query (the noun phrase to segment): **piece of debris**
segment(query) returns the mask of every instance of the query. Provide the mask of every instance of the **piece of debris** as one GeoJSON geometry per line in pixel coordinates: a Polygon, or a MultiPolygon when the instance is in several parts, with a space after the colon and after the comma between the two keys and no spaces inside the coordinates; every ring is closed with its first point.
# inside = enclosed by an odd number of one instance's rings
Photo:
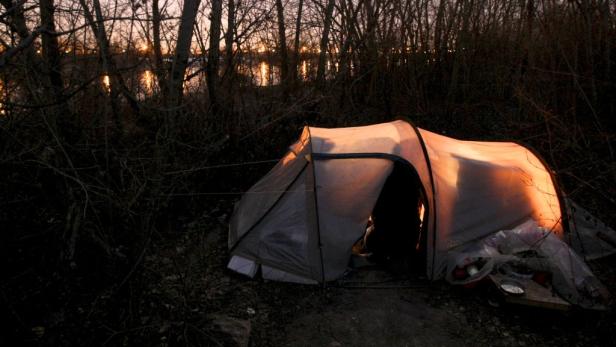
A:
{"type": "Polygon", "coordinates": [[[222,315],[213,315],[208,318],[210,318],[214,333],[221,336],[224,341],[223,346],[241,347],[246,347],[249,343],[251,331],[251,324],[249,320],[244,320],[222,315]]]}
{"type": "Polygon", "coordinates": [[[31,330],[37,338],[41,338],[44,336],[45,332],[45,327],[41,326],[36,326],[31,329],[31,330]]]}
{"type": "Polygon", "coordinates": [[[503,230],[451,252],[446,279],[453,284],[467,285],[477,283],[487,276],[504,297],[506,302],[563,310],[569,309],[572,303],[584,308],[603,309],[608,299],[605,289],[581,258],[576,255],[568,245],[548,230],[539,227],[533,220],[529,220],[512,229],[503,230]]]}

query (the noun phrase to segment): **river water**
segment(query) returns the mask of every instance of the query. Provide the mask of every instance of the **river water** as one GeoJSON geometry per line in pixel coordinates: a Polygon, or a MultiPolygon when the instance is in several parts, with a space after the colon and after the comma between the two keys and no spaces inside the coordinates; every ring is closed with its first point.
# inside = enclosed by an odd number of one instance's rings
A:
{"type": "MultiPolygon", "coordinates": [[[[236,72],[243,77],[243,81],[257,87],[266,87],[278,85],[280,82],[280,67],[265,59],[248,64],[238,64],[236,68],[236,72]]],[[[150,69],[139,69],[136,73],[131,76],[125,75],[127,85],[139,100],[143,100],[153,95],[158,92],[158,85],[155,73],[150,69]]],[[[184,84],[184,90],[189,93],[204,92],[207,90],[205,69],[199,64],[193,64],[186,73],[186,80],[184,84]]],[[[300,61],[298,68],[298,74],[301,79],[305,81],[316,78],[317,64],[315,60],[305,59],[300,61]]],[[[0,116],[5,115],[7,99],[11,99],[16,97],[15,93],[8,92],[5,86],[6,81],[0,80],[0,116]]],[[[327,60],[327,76],[332,76],[338,71],[338,63],[327,60]]],[[[104,75],[98,80],[100,85],[104,91],[109,92],[110,80],[109,76],[104,75]]]]}

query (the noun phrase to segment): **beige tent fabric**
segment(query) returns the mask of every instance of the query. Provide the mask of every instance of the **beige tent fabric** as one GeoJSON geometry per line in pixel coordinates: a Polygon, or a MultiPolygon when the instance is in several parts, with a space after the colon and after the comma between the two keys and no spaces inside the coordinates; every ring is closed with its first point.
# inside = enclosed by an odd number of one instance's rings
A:
{"type": "MultiPolygon", "coordinates": [[[[530,150],[514,143],[461,141],[419,129],[404,120],[367,126],[333,129],[306,127],[300,138],[280,162],[242,198],[236,207],[230,226],[229,246],[234,256],[267,266],[269,278],[299,282],[328,281],[340,277],[346,269],[353,243],[363,234],[368,219],[384,184],[393,167],[392,159],[410,164],[416,171],[427,199],[427,275],[433,279],[443,278],[447,252],[495,232],[512,227],[530,217],[562,237],[561,206],[550,172],[530,150]]],[[[231,263],[253,266],[237,258],[231,263]]],[[[415,213],[415,206],[409,206],[409,213],[415,213]]]]}
{"type": "Polygon", "coordinates": [[[304,170],[295,182],[281,198],[271,211],[264,216],[263,220],[254,227],[242,240],[242,247],[238,249],[238,254],[246,258],[257,260],[261,263],[270,265],[294,274],[310,278],[320,278],[320,262],[315,242],[310,242],[311,235],[308,225],[308,212],[305,207],[307,196],[305,181],[306,172],[304,170]],[[314,263],[314,269],[310,267],[314,263]],[[314,247],[310,247],[311,243],[314,247]]]}
{"type": "Polygon", "coordinates": [[[541,161],[530,151],[524,147],[510,142],[492,142],[460,141],[421,129],[421,135],[426,144],[435,182],[437,221],[435,246],[436,250],[434,277],[441,277],[445,269],[444,259],[447,251],[479,239],[497,231],[511,228],[530,218],[534,219],[539,225],[552,231],[562,238],[561,209],[558,196],[550,174],[541,161]]]}
{"type": "Polygon", "coordinates": [[[393,167],[393,163],[389,160],[368,158],[364,159],[352,159],[315,160],[315,178],[319,216],[319,230],[322,247],[322,253],[326,281],[337,279],[346,269],[350,258],[352,245],[365,234],[367,223],[382,188],[393,167]]]}
{"type": "MultiPolygon", "coordinates": [[[[358,154],[392,155],[409,163],[416,171],[423,186],[428,202],[428,211],[432,211],[434,207],[431,176],[429,166],[422,145],[422,141],[413,127],[409,122],[399,120],[393,122],[357,127],[327,129],[323,128],[310,127],[311,140],[313,152],[331,155],[358,154]]],[[[427,273],[432,275],[434,262],[433,245],[433,238],[429,236],[427,247],[427,273]]],[[[427,230],[433,230],[435,222],[435,214],[428,212],[427,230]]]]}
{"type": "Polygon", "coordinates": [[[309,147],[305,147],[309,140],[307,130],[305,130],[299,140],[291,146],[289,150],[281,160],[259,181],[243,196],[239,204],[237,204],[230,223],[230,232],[228,240],[229,247],[233,247],[244,234],[254,227],[284,194],[292,183],[307,165],[307,161],[305,156],[309,154],[309,147]]]}

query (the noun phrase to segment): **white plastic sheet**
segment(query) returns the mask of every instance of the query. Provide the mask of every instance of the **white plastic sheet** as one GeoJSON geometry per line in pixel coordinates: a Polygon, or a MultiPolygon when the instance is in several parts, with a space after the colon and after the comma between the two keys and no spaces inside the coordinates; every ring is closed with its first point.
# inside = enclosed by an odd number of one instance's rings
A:
{"type": "Polygon", "coordinates": [[[502,230],[472,244],[450,252],[446,278],[452,284],[465,284],[477,281],[486,276],[496,269],[505,264],[520,263],[535,271],[549,271],[552,275],[552,285],[555,291],[564,299],[574,304],[587,308],[599,308],[602,304],[602,295],[605,291],[602,285],[581,258],[564,242],[549,230],[539,227],[535,221],[528,220],[517,227],[510,230],[502,230]],[[463,279],[456,279],[453,275],[456,268],[462,268],[479,261],[483,265],[476,274],[463,279]]]}

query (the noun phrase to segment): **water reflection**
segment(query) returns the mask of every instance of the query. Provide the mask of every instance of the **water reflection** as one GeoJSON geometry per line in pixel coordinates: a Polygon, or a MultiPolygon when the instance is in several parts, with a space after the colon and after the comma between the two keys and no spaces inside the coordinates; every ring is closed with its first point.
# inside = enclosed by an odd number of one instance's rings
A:
{"type": "Polygon", "coordinates": [[[302,62],[301,71],[301,75],[303,79],[306,79],[307,77],[307,62],[305,60],[302,62]]]}
{"type": "Polygon", "coordinates": [[[151,70],[145,70],[141,75],[141,76],[140,80],[143,87],[144,92],[148,94],[152,94],[154,92],[155,84],[154,75],[151,70]]]}
{"type": "Polygon", "coordinates": [[[265,62],[261,62],[259,66],[259,85],[262,86],[267,86],[269,83],[269,77],[270,65],[265,62]]]}
{"type": "Polygon", "coordinates": [[[104,90],[108,93],[110,93],[111,89],[110,91],[111,86],[110,83],[110,79],[108,75],[103,75],[102,78],[102,85],[104,90]]]}
{"type": "MultiPolygon", "coordinates": [[[[281,81],[279,62],[272,58],[258,58],[254,60],[239,59],[236,68],[236,73],[244,78],[236,79],[242,86],[267,87],[279,85],[281,81]]],[[[143,101],[160,93],[160,87],[157,75],[154,70],[144,67],[137,70],[133,70],[123,73],[124,81],[131,92],[139,100],[143,101]]],[[[198,94],[207,92],[206,74],[204,70],[204,63],[196,62],[187,69],[183,86],[185,93],[193,93],[198,94]]],[[[20,102],[24,94],[12,84],[10,79],[0,79],[0,116],[6,116],[9,112],[8,105],[9,101],[20,102]]],[[[317,67],[317,58],[300,59],[296,72],[301,81],[310,81],[316,77],[317,67]]],[[[102,74],[95,80],[96,87],[101,89],[103,93],[110,94],[112,82],[109,75],[102,74]]],[[[326,64],[326,78],[333,78],[340,68],[338,60],[328,60],[326,64]]],[[[350,60],[350,64],[346,65],[345,70],[350,71],[351,77],[355,68],[354,62],[350,60]]],[[[222,65],[220,74],[223,76],[225,67],[222,65]]]]}
{"type": "Polygon", "coordinates": [[[140,71],[137,77],[136,95],[139,100],[143,100],[148,97],[156,93],[158,84],[157,79],[155,75],[152,70],[146,69],[147,70],[140,71]]]}
{"type": "MultiPolygon", "coordinates": [[[[280,66],[266,61],[262,61],[255,65],[238,68],[238,71],[242,74],[252,76],[251,80],[255,86],[262,86],[260,87],[272,86],[280,84],[280,66]]],[[[316,77],[317,69],[318,64],[314,61],[309,59],[303,59],[299,64],[297,73],[303,81],[308,81],[316,77]]],[[[339,71],[339,63],[328,59],[326,63],[326,78],[333,78],[339,71]]]]}
{"type": "Polygon", "coordinates": [[[301,72],[300,74],[302,79],[304,80],[308,80],[310,76],[310,64],[307,60],[303,60],[301,66],[301,72]]]}
{"type": "MultiPolygon", "coordinates": [[[[243,61],[236,65],[237,73],[244,77],[243,82],[258,87],[267,87],[280,85],[280,65],[270,60],[262,59],[254,61],[243,61]]],[[[125,74],[127,84],[138,100],[144,100],[160,92],[157,76],[152,69],[145,68],[125,74]]],[[[194,64],[188,68],[185,76],[184,89],[186,93],[207,92],[206,75],[202,64],[194,64]]],[[[315,78],[316,74],[317,64],[315,59],[302,59],[298,65],[297,74],[301,80],[308,81],[315,78]]],[[[18,98],[22,94],[13,90],[9,91],[8,85],[9,81],[0,79],[0,116],[6,115],[9,96],[18,98]]],[[[109,94],[111,90],[111,82],[109,74],[102,74],[97,80],[103,92],[109,94]]],[[[327,60],[327,70],[326,78],[331,78],[339,69],[339,62],[327,60]]],[[[349,68],[354,69],[352,60],[349,68]]]]}
{"type": "Polygon", "coordinates": [[[263,87],[270,86],[278,85],[280,82],[280,70],[279,66],[273,65],[265,61],[261,61],[258,65],[254,65],[243,69],[244,73],[252,77],[251,80],[254,85],[263,87]]]}
{"type": "MultiPolygon", "coordinates": [[[[262,87],[276,86],[280,84],[280,66],[267,60],[262,60],[252,63],[237,64],[237,73],[246,77],[248,82],[255,86],[262,87]]],[[[157,77],[153,70],[149,69],[142,69],[135,76],[132,84],[137,98],[143,100],[159,92],[159,86],[157,77]]],[[[200,64],[196,64],[189,67],[186,72],[183,87],[186,92],[193,92],[206,91],[206,74],[200,64]]],[[[308,81],[315,78],[318,63],[310,59],[303,59],[299,64],[297,72],[302,81],[308,81]]],[[[332,78],[339,70],[339,63],[328,59],[326,63],[326,78],[332,78]]],[[[110,80],[108,75],[103,75],[101,81],[104,90],[108,93],[110,92],[110,80]]],[[[351,61],[351,69],[354,67],[351,61]]]]}

